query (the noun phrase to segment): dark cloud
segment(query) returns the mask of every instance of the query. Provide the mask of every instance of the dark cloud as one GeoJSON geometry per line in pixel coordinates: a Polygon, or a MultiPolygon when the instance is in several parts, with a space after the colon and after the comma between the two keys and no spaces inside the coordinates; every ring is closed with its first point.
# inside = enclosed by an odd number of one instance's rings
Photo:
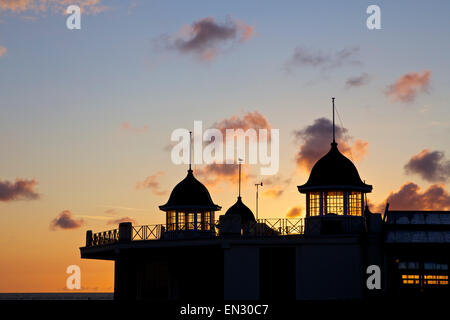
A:
{"type": "Polygon", "coordinates": [[[431,71],[427,70],[423,70],[421,74],[414,72],[408,73],[404,75],[400,78],[393,84],[388,86],[385,94],[389,97],[396,102],[410,102],[414,101],[417,95],[421,92],[427,92],[429,85],[431,77],[431,71]]]}
{"type": "Polygon", "coordinates": [[[431,151],[428,149],[424,149],[418,154],[413,156],[409,161],[404,167],[406,173],[411,173],[420,175],[424,179],[430,182],[445,182],[449,179],[450,175],[450,160],[445,159],[445,154],[441,151],[431,151]]]}
{"type": "MultiPolygon", "coordinates": [[[[237,185],[239,177],[238,172],[238,164],[220,164],[214,163],[212,164],[205,165],[195,170],[195,174],[209,187],[213,187],[217,185],[222,182],[228,183],[232,185],[237,185]]],[[[241,170],[241,182],[246,183],[251,179],[251,175],[247,173],[247,169],[248,165],[242,163],[241,170]]]]}
{"type": "Polygon", "coordinates": [[[241,21],[228,17],[224,23],[218,23],[211,17],[207,17],[196,21],[190,26],[185,26],[174,36],[167,38],[161,38],[158,42],[163,42],[165,47],[175,49],[181,53],[193,54],[202,60],[209,61],[214,59],[217,55],[219,51],[228,46],[238,43],[246,42],[253,35],[254,31],[252,27],[241,21]]]}
{"type": "MultiPolygon", "coordinates": [[[[297,166],[307,171],[311,169],[315,162],[328,152],[330,148],[330,144],[332,140],[332,122],[325,118],[320,118],[315,120],[313,124],[294,132],[297,142],[302,142],[302,143],[296,157],[297,166]]],[[[351,139],[347,134],[347,129],[339,126],[335,126],[335,134],[339,149],[342,153],[356,161],[362,158],[367,152],[368,143],[359,139],[356,139],[352,146],[350,145],[351,139]]]]}
{"type": "Polygon", "coordinates": [[[128,217],[124,217],[122,218],[109,220],[107,223],[107,225],[117,225],[123,222],[130,222],[134,225],[137,225],[137,221],[135,219],[128,217]]]}
{"type": "Polygon", "coordinates": [[[370,79],[369,75],[367,73],[363,73],[359,76],[351,77],[347,79],[346,83],[346,87],[348,88],[355,87],[359,87],[365,85],[369,83],[370,79]]]}
{"type": "Polygon", "coordinates": [[[84,220],[82,219],[74,219],[71,212],[68,210],[63,210],[57,217],[51,221],[50,225],[50,229],[52,230],[63,229],[75,229],[80,227],[84,224],[84,220]]]}
{"type": "Polygon", "coordinates": [[[0,181],[0,201],[7,201],[20,200],[24,199],[27,200],[31,200],[39,198],[39,194],[34,190],[35,186],[39,183],[33,179],[28,180],[26,179],[21,179],[17,178],[14,182],[6,181],[0,181]]]}
{"type": "Polygon", "coordinates": [[[384,202],[377,207],[378,212],[383,212],[387,201],[389,204],[389,208],[393,210],[450,210],[450,195],[446,190],[444,185],[435,184],[428,187],[425,191],[421,192],[421,188],[416,184],[411,182],[407,182],[396,192],[391,192],[384,202]]]}
{"type": "Polygon", "coordinates": [[[303,208],[299,206],[295,206],[297,207],[293,207],[287,211],[286,216],[288,218],[293,218],[300,217],[303,211],[303,208]]]}
{"type": "Polygon", "coordinates": [[[360,61],[356,57],[359,52],[359,47],[345,48],[341,50],[334,52],[324,53],[319,50],[315,51],[302,47],[296,47],[291,58],[285,63],[285,67],[287,71],[291,71],[295,68],[306,67],[313,67],[318,68],[325,70],[336,68],[345,65],[360,64],[360,61]]]}
{"type": "Polygon", "coordinates": [[[166,190],[161,190],[161,186],[159,181],[158,181],[160,176],[164,175],[164,172],[160,171],[159,171],[154,174],[147,177],[145,179],[143,182],[138,182],[136,185],[136,189],[151,189],[154,194],[160,196],[165,195],[169,192],[166,190]]]}

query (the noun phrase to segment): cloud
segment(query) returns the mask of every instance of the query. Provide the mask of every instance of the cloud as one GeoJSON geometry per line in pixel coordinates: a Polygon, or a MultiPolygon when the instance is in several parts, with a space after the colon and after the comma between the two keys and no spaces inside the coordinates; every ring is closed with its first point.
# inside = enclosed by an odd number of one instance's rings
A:
{"type": "Polygon", "coordinates": [[[163,37],[160,39],[166,48],[174,49],[183,54],[191,54],[203,61],[210,61],[215,59],[218,53],[225,49],[240,43],[246,42],[254,35],[254,28],[239,20],[234,19],[229,16],[224,23],[219,23],[215,21],[213,17],[208,17],[200,19],[194,22],[190,26],[186,25],[181,28],[175,35],[167,38],[163,37]]]}
{"type": "Polygon", "coordinates": [[[310,67],[319,68],[323,71],[347,65],[361,64],[360,62],[356,57],[359,52],[359,47],[344,48],[344,49],[334,52],[323,53],[323,52],[319,50],[313,51],[304,47],[297,47],[289,60],[284,65],[285,69],[290,72],[295,68],[310,67]]]}
{"type": "Polygon", "coordinates": [[[246,113],[242,116],[234,115],[228,118],[219,121],[214,123],[212,127],[220,130],[225,137],[226,129],[243,129],[244,131],[248,129],[256,129],[254,130],[262,129],[266,129],[270,132],[271,127],[269,122],[264,115],[255,110],[255,111],[246,113]]]}
{"type": "Polygon", "coordinates": [[[275,199],[281,196],[286,188],[290,183],[292,179],[292,177],[288,178],[284,178],[280,175],[275,175],[263,179],[263,188],[262,193],[263,197],[266,197],[275,199]]]}
{"type": "Polygon", "coordinates": [[[130,222],[134,225],[137,225],[137,221],[135,219],[128,217],[124,217],[122,218],[109,220],[107,223],[107,225],[117,225],[123,222],[130,222]]]}
{"type": "MultiPolygon", "coordinates": [[[[332,140],[332,122],[325,118],[319,118],[313,121],[314,123],[300,130],[295,131],[294,134],[297,142],[302,142],[296,156],[296,162],[298,167],[306,171],[309,171],[315,163],[318,160],[328,152],[330,148],[330,144],[332,140]]],[[[351,147],[350,143],[352,138],[347,135],[348,130],[339,126],[335,126],[335,135],[339,150],[348,157],[356,161],[360,160],[367,154],[368,142],[358,139],[357,138],[351,147]]]]}
{"type": "Polygon", "coordinates": [[[140,190],[143,189],[151,189],[154,194],[160,196],[165,195],[169,192],[166,190],[160,190],[161,188],[160,183],[158,180],[160,176],[164,175],[164,172],[160,171],[159,171],[154,174],[147,177],[145,179],[143,182],[138,182],[136,185],[136,189],[140,190]]]}
{"type": "Polygon", "coordinates": [[[390,206],[388,207],[392,210],[450,210],[450,195],[443,185],[435,184],[428,187],[425,191],[421,192],[421,188],[416,184],[411,182],[407,182],[396,192],[392,191],[383,203],[378,206],[379,212],[383,212],[385,207],[386,202],[388,202],[390,206]]]}
{"type": "Polygon", "coordinates": [[[5,47],[1,46],[0,47],[0,57],[4,55],[5,53],[6,55],[7,49],[5,47]]]}
{"type": "Polygon", "coordinates": [[[148,125],[145,125],[141,127],[134,127],[127,121],[126,121],[122,123],[120,127],[122,131],[126,132],[135,133],[140,134],[138,133],[143,133],[147,132],[149,128],[148,125]]]}
{"type": "Polygon", "coordinates": [[[348,88],[355,87],[359,87],[365,85],[366,85],[369,83],[370,79],[369,75],[367,73],[363,73],[359,76],[351,77],[347,79],[346,83],[346,87],[348,88]]]}
{"type": "Polygon", "coordinates": [[[424,149],[419,153],[413,156],[404,167],[406,173],[418,174],[427,181],[432,182],[445,182],[449,179],[450,175],[450,160],[445,159],[445,154],[441,151],[431,151],[428,149],[424,149]]]}
{"type": "Polygon", "coordinates": [[[33,179],[22,179],[16,178],[15,182],[6,181],[0,181],[0,201],[25,200],[31,200],[38,199],[39,195],[34,189],[38,182],[33,179]]]}
{"type": "Polygon", "coordinates": [[[80,6],[82,13],[87,14],[97,14],[101,12],[105,11],[109,8],[107,6],[101,4],[102,0],[0,0],[0,7],[1,11],[9,11],[13,13],[20,13],[25,12],[38,14],[39,13],[50,11],[56,13],[66,14],[65,12],[68,6],[72,5],[76,5],[80,6]]]}
{"type": "Polygon", "coordinates": [[[385,94],[395,102],[410,102],[414,101],[417,95],[422,92],[427,92],[429,85],[431,77],[431,71],[427,70],[423,70],[421,74],[414,72],[408,73],[399,78],[395,83],[388,86],[385,94]]]}
{"type": "Polygon", "coordinates": [[[50,228],[51,230],[64,229],[75,229],[80,227],[84,224],[84,220],[82,219],[74,219],[71,212],[68,210],[64,210],[54,219],[52,220],[50,224],[50,228]]]}
{"type": "Polygon", "coordinates": [[[289,218],[293,218],[300,217],[301,213],[302,215],[303,208],[299,206],[295,206],[295,207],[290,208],[286,214],[286,217],[289,218]]]}
{"type": "MultiPolygon", "coordinates": [[[[209,187],[214,187],[219,184],[223,182],[228,183],[237,187],[239,178],[238,169],[238,164],[220,164],[214,163],[212,164],[205,165],[195,170],[195,174],[201,179],[203,183],[209,187]]],[[[251,175],[247,173],[247,164],[242,164],[241,169],[241,184],[247,183],[250,179],[251,175]]]]}
{"type": "Polygon", "coordinates": [[[274,199],[279,197],[283,194],[284,190],[280,188],[282,187],[278,185],[275,186],[270,188],[263,191],[263,196],[268,198],[272,198],[274,199]]]}

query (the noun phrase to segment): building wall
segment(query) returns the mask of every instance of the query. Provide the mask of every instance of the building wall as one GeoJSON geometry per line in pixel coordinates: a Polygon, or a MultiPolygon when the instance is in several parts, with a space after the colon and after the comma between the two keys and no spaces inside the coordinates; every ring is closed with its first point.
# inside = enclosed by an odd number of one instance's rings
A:
{"type": "Polygon", "coordinates": [[[301,245],[297,247],[296,285],[297,297],[298,300],[314,300],[337,299],[361,299],[363,296],[363,286],[362,279],[363,266],[361,246],[360,243],[355,243],[335,244],[330,241],[327,243],[320,242],[301,245]]]}
{"type": "Polygon", "coordinates": [[[260,298],[259,285],[259,247],[243,246],[230,246],[229,248],[225,248],[223,252],[224,258],[224,274],[223,278],[224,288],[224,296],[225,300],[255,300],[260,298]]]}

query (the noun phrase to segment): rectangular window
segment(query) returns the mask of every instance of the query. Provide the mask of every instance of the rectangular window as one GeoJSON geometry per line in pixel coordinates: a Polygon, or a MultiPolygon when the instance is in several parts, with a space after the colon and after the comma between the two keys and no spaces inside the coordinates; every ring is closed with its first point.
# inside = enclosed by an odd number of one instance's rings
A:
{"type": "Polygon", "coordinates": [[[191,230],[195,229],[194,228],[194,217],[195,213],[188,213],[186,214],[187,218],[186,225],[186,229],[191,230]]]}
{"type": "Polygon", "coordinates": [[[324,204],[325,214],[332,214],[343,215],[344,213],[343,192],[339,191],[336,191],[332,192],[326,192],[326,203],[324,204]]]}
{"type": "Polygon", "coordinates": [[[178,230],[184,230],[186,229],[186,225],[185,214],[184,212],[178,212],[178,230]]]}
{"type": "Polygon", "coordinates": [[[167,229],[168,231],[175,230],[176,228],[176,211],[172,210],[174,211],[168,211],[167,214],[167,229]]]}
{"type": "Polygon", "coordinates": [[[348,207],[347,214],[350,215],[359,216],[363,213],[361,211],[362,209],[362,203],[361,205],[362,193],[360,192],[355,192],[353,191],[348,193],[348,207]]]}
{"type": "Polygon", "coordinates": [[[309,194],[309,212],[310,216],[316,216],[320,215],[320,192],[312,192],[310,193],[309,194]]]}

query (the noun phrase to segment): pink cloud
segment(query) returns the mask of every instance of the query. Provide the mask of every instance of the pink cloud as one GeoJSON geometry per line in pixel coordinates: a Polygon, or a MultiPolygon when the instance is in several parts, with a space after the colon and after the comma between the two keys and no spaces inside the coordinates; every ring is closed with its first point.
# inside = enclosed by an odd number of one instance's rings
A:
{"type": "Polygon", "coordinates": [[[17,178],[14,182],[6,181],[0,181],[0,201],[4,201],[21,200],[25,199],[26,200],[33,200],[39,198],[39,194],[35,191],[35,187],[38,183],[35,179],[29,179],[31,180],[17,178]]]}
{"type": "Polygon", "coordinates": [[[63,210],[57,217],[51,221],[50,225],[50,229],[53,230],[62,229],[66,230],[79,228],[80,227],[84,224],[84,220],[82,219],[74,219],[71,212],[68,210],[63,210]]]}
{"type": "Polygon", "coordinates": [[[0,47],[0,57],[4,55],[5,53],[6,55],[7,49],[5,47],[1,46],[0,47]]]}
{"type": "MultiPolygon", "coordinates": [[[[297,141],[301,141],[300,147],[296,157],[296,161],[298,168],[302,169],[309,172],[314,164],[318,160],[329,151],[332,138],[332,125],[331,121],[325,118],[320,118],[315,120],[313,124],[294,132],[297,141]]],[[[356,139],[352,146],[351,144],[352,140],[347,134],[347,129],[336,125],[335,130],[336,138],[340,152],[356,162],[361,159],[367,154],[369,143],[360,139],[356,139]]]]}
{"type": "Polygon", "coordinates": [[[422,191],[420,187],[416,184],[411,182],[408,182],[402,185],[398,191],[392,191],[382,204],[378,205],[376,209],[380,212],[383,212],[387,201],[390,204],[389,208],[393,210],[450,210],[450,195],[444,185],[436,184],[429,186],[426,190],[422,191]]]}
{"type": "Polygon", "coordinates": [[[399,102],[410,102],[414,101],[417,95],[421,92],[427,92],[429,85],[431,77],[431,71],[427,70],[423,70],[421,74],[414,72],[408,73],[404,75],[400,78],[393,84],[389,85],[386,91],[386,95],[394,101],[399,102]]]}
{"type": "Polygon", "coordinates": [[[291,218],[295,218],[300,217],[303,211],[303,208],[299,206],[295,206],[295,207],[290,208],[286,214],[286,217],[291,218]]]}
{"type": "Polygon", "coordinates": [[[4,11],[10,11],[14,13],[30,12],[35,13],[39,13],[49,11],[51,11],[55,13],[66,14],[66,10],[68,6],[73,5],[78,5],[81,9],[82,13],[89,14],[97,14],[101,12],[105,11],[109,8],[107,6],[101,4],[102,0],[0,0],[0,9],[4,11]]]}
{"type": "Polygon", "coordinates": [[[141,127],[134,127],[127,121],[126,121],[122,123],[120,127],[122,131],[127,132],[140,134],[138,133],[144,133],[148,131],[149,129],[148,125],[145,125],[141,127]]]}
{"type": "Polygon", "coordinates": [[[142,182],[138,182],[136,185],[136,189],[140,190],[145,189],[151,189],[154,194],[160,196],[165,195],[169,192],[166,190],[161,190],[161,186],[159,180],[160,176],[164,175],[164,171],[159,171],[154,174],[147,177],[142,182]]]}

